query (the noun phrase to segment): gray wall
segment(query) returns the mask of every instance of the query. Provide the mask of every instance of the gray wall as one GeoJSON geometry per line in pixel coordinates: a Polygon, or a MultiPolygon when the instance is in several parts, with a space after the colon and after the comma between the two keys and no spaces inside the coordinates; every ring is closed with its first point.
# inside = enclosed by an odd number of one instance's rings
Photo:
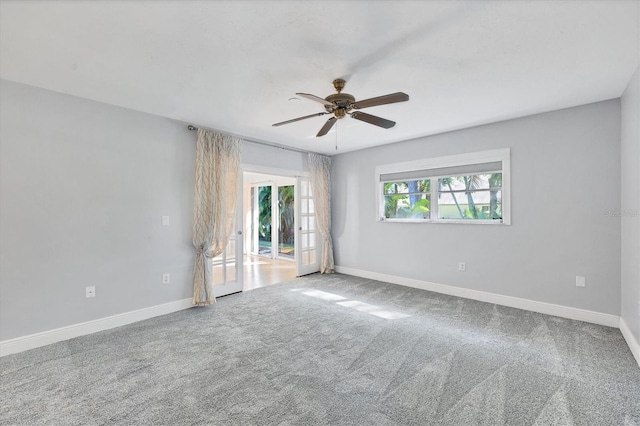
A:
{"type": "Polygon", "coordinates": [[[637,69],[621,99],[621,110],[622,118],[621,122],[622,158],[621,176],[622,188],[621,216],[622,250],[622,298],[621,315],[637,341],[640,342],[640,217],[635,216],[635,212],[640,211],[640,71],[637,69]]]}
{"type": "Polygon", "coordinates": [[[620,315],[620,221],[606,215],[605,210],[617,209],[620,204],[620,100],[603,102],[477,127],[335,156],[332,171],[333,193],[332,234],[335,246],[336,264],[341,266],[596,311],[616,315],[620,315]],[[511,146],[512,194],[512,226],[376,222],[374,169],[375,165],[511,146]],[[587,276],[587,288],[576,288],[575,275],[587,276]],[[457,272],[460,261],[466,262],[467,272],[457,272]]]}
{"type": "MultiPolygon", "coordinates": [[[[6,81],[0,81],[0,341],[191,297],[193,254],[191,243],[195,134],[187,130],[184,123],[6,81]],[[85,299],[85,286],[96,286],[97,298],[85,299]],[[161,227],[161,215],[170,215],[170,227],[161,227]],[[171,284],[163,285],[160,277],[167,272],[171,274],[171,284]]],[[[303,154],[247,143],[243,148],[243,163],[305,171],[306,163],[303,154]]]]}

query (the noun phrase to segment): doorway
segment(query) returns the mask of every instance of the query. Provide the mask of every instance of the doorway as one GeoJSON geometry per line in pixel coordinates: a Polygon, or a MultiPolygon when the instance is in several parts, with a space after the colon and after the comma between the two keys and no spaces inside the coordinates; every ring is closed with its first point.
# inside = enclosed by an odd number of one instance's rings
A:
{"type": "Polygon", "coordinates": [[[296,181],[295,177],[245,171],[243,173],[244,188],[243,192],[245,249],[244,254],[244,290],[248,290],[294,279],[297,275],[295,262],[296,258],[295,243],[296,234],[295,193],[296,181]]]}
{"type": "Polygon", "coordinates": [[[298,175],[303,173],[285,171],[281,174],[273,169],[266,171],[262,167],[243,165],[242,177],[239,181],[234,230],[224,251],[212,260],[213,284],[213,292],[216,297],[292,280],[296,277],[316,272],[320,270],[317,231],[315,225],[315,213],[312,189],[308,177],[298,175]],[[261,225],[259,204],[260,204],[260,187],[270,187],[262,192],[267,199],[263,200],[264,212],[261,225]]]}

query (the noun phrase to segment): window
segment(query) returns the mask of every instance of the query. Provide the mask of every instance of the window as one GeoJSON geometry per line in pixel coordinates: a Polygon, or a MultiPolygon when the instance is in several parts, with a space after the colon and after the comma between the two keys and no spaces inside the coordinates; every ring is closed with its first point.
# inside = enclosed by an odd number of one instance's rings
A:
{"type": "Polygon", "coordinates": [[[377,194],[380,221],[403,222],[476,223],[495,223],[510,224],[509,186],[510,162],[510,149],[496,150],[426,159],[401,163],[376,166],[377,194]]]}

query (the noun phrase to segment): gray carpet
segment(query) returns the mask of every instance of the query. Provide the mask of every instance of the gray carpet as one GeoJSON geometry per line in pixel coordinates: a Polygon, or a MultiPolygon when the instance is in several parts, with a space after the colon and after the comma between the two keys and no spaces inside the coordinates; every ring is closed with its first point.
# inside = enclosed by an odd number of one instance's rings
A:
{"type": "Polygon", "coordinates": [[[610,328],[338,274],[330,276],[314,275],[278,285],[222,298],[211,308],[195,308],[6,357],[0,358],[0,425],[466,425],[640,425],[640,371],[618,329],[610,328]]]}

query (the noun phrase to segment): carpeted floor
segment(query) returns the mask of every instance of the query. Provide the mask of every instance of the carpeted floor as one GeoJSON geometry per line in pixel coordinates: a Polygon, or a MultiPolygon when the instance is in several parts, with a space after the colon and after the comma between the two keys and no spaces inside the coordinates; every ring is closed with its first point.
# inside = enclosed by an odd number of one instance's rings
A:
{"type": "Polygon", "coordinates": [[[212,308],[195,308],[25,352],[0,358],[0,425],[490,425],[640,425],[640,371],[618,330],[339,274],[327,276],[316,275],[220,299],[212,308]]]}

